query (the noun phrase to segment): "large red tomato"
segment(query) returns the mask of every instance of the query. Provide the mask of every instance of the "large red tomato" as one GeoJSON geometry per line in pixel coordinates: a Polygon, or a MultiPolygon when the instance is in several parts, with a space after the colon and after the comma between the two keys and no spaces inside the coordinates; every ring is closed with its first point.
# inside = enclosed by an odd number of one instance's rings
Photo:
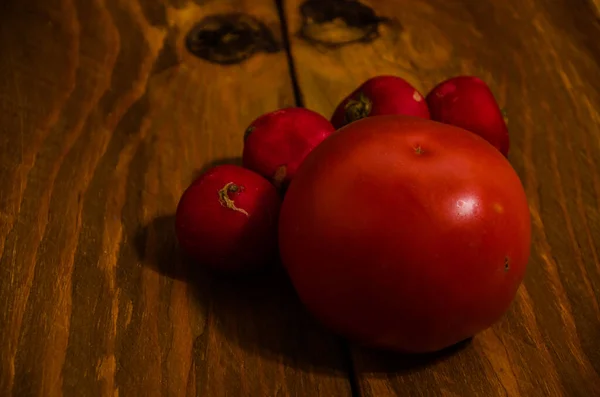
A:
{"type": "Polygon", "coordinates": [[[531,226],[527,200],[519,178],[505,157],[484,139],[463,129],[427,120],[395,115],[364,118],[340,129],[317,147],[300,167],[286,194],[280,216],[279,237],[282,260],[302,301],[319,320],[334,331],[364,345],[405,352],[427,352],[442,349],[472,336],[495,323],[509,307],[524,276],[530,252],[531,226]]]}

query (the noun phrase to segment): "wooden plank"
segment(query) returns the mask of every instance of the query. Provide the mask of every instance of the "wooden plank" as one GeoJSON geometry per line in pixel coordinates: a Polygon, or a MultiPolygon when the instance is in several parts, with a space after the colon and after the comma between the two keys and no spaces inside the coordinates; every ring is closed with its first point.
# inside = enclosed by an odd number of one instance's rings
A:
{"type": "Polygon", "coordinates": [[[475,74],[489,82],[501,105],[508,109],[512,143],[511,161],[523,180],[529,200],[533,225],[533,249],[527,279],[510,311],[499,324],[478,336],[470,343],[452,352],[418,359],[354,349],[354,364],[361,396],[501,396],[583,396],[600,395],[600,222],[600,72],[597,66],[600,59],[600,44],[590,38],[600,36],[596,10],[581,0],[575,5],[566,1],[517,0],[494,2],[428,0],[400,1],[373,0],[324,2],[287,0],[285,10],[291,41],[292,56],[306,106],[330,116],[338,102],[364,80],[378,74],[394,74],[403,77],[425,93],[441,80],[459,74],[475,74]],[[379,19],[378,35],[368,36],[369,30],[379,19]],[[332,45],[354,40],[361,41],[343,45],[332,45]]]}
{"type": "MultiPolygon", "coordinates": [[[[294,103],[286,55],[281,49],[281,30],[275,3],[269,0],[194,1],[58,0],[3,3],[0,27],[0,289],[0,396],[114,395],[133,396],[272,396],[276,395],[345,396],[350,394],[347,372],[337,340],[320,329],[301,308],[289,284],[277,273],[246,281],[229,281],[194,272],[183,272],[172,229],[173,216],[180,194],[200,168],[223,161],[238,161],[244,128],[261,113],[294,103]],[[194,23],[208,16],[238,11],[264,22],[265,30],[254,37],[263,44],[256,53],[195,41],[195,50],[224,61],[241,52],[249,56],[242,64],[222,65],[193,56],[186,50],[185,38],[194,23]]],[[[212,37],[225,34],[211,21],[212,37]]],[[[236,42],[235,31],[229,31],[228,42],[236,42]]]]}

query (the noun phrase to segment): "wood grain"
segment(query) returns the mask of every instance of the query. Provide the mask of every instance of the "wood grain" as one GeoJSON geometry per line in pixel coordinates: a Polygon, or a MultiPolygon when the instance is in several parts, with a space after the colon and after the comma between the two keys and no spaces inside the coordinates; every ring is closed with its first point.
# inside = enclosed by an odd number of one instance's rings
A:
{"type": "Polygon", "coordinates": [[[529,199],[534,232],[531,259],[526,281],[510,311],[499,324],[459,348],[435,356],[416,358],[385,355],[354,348],[353,357],[361,396],[583,396],[600,395],[600,146],[600,44],[591,38],[600,37],[597,8],[590,2],[528,0],[451,2],[440,0],[393,1],[361,0],[361,4],[374,10],[375,19],[364,12],[351,13],[360,8],[355,1],[313,2],[306,18],[307,1],[290,0],[285,3],[293,59],[301,92],[306,106],[330,116],[339,101],[367,78],[380,74],[394,74],[403,77],[425,93],[441,80],[459,74],[477,74],[489,83],[501,105],[508,109],[512,146],[510,160],[522,179],[529,199]],[[362,28],[379,18],[379,36],[367,36],[361,41],[343,45],[338,44],[360,36],[362,28]],[[311,41],[301,34],[303,23],[310,24],[311,41]],[[331,14],[334,3],[340,6],[331,14]]]}
{"type": "MultiPolygon", "coordinates": [[[[0,380],[0,396],[110,395],[221,396],[349,396],[351,392],[343,346],[304,312],[285,277],[277,271],[248,280],[221,279],[190,269],[173,240],[172,218],[180,193],[200,170],[212,164],[239,161],[244,127],[261,113],[296,103],[275,2],[270,0],[58,0],[8,1],[0,4],[0,380]],[[244,61],[222,66],[194,56],[185,47],[185,36],[194,24],[208,15],[242,11],[267,25],[278,46],[251,54],[244,61]]],[[[328,115],[343,96],[368,77],[385,73],[401,75],[424,92],[446,77],[470,72],[488,80],[502,106],[508,108],[512,142],[511,160],[527,189],[534,228],[533,250],[528,276],[512,309],[499,324],[467,343],[437,355],[414,358],[352,348],[353,366],[360,396],[589,396],[600,394],[600,93],[598,1],[539,0],[492,2],[402,1],[364,0],[361,14],[343,14],[357,26],[344,26],[344,17],[311,26],[309,32],[325,44],[298,36],[302,22],[298,0],[284,2],[297,82],[306,106],[328,115]],[[344,46],[338,43],[361,39],[368,23],[377,23],[379,34],[344,46]],[[375,12],[365,17],[365,5],[375,12]]],[[[339,2],[348,10],[356,10],[356,2],[339,2]]],[[[329,7],[335,0],[319,2],[329,7]]]]}
{"type": "Polygon", "coordinates": [[[295,104],[285,51],[258,52],[241,63],[225,66],[192,56],[185,48],[185,36],[194,24],[205,16],[235,11],[248,13],[264,23],[279,44],[283,41],[275,2],[242,0],[221,1],[35,0],[3,2],[0,8],[0,292],[0,396],[156,396],[348,396],[350,392],[347,370],[337,338],[322,331],[301,308],[290,286],[280,274],[274,273],[249,283],[219,279],[187,269],[173,239],[172,222],[179,195],[201,168],[221,162],[236,162],[241,150],[243,131],[253,118],[267,111],[295,104]]]}

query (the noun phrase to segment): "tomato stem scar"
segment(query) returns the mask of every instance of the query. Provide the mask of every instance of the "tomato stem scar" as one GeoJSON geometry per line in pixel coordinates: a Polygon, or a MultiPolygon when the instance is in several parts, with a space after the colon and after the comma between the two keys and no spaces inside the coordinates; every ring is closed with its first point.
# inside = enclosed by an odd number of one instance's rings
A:
{"type": "Polygon", "coordinates": [[[372,108],[372,102],[369,98],[365,96],[363,92],[359,92],[358,99],[353,99],[349,100],[345,107],[345,121],[348,123],[367,117],[370,113],[372,108]]]}
{"type": "Polygon", "coordinates": [[[508,114],[506,108],[502,108],[501,111],[502,116],[505,123],[506,124],[508,125],[509,120],[508,118],[508,114]]]}
{"type": "Polygon", "coordinates": [[[280,188],[286,176],[287,172],[287,167],[284,165],[280,165],[282,166],[279,166],[274,174],[273,179],[273,183],[276,187],[280,188]]]}
{"type": "Polygon", "coordinates": [[[421,146],[422,145],[417,145],[414,149],[415,153],[418,155],[420,155],[424,153],[424,151],[421,146]]]}
{"type": "Polygon", "coordinates": [[[250,126],[245,130],[243,138],[245,142],[249,136],[253,131],[255,128],[254,126],[250,126]]]}
{"type": "Polygon", "coordinates": [[[247,216],[249,216],[248,212],[243,209],[236,206],[233,200],[229,197],[229,193],[236,193],[242,190],[242,188],[234,183],[229,181],[222,189],[218,191],[219,200],[222,206],[227,208],[241,213],[247,216]]]}
{"type": "Polygon", "coordinates": [[[504,260],[504,271],[507,272],[510,268],[510,264],[509,266],[510,260],[507,256],[506,256],[504,260]]]}

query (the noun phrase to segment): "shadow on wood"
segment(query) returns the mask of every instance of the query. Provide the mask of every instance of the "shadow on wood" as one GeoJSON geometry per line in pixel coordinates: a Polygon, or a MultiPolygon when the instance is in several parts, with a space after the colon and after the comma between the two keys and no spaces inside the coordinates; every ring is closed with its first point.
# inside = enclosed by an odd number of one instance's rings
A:
{"type": "Polygon", "coordinates": [[[339,339],[322,328],[306,311],[300,302],[283,268],[278,263],[265,271],[243,276],[226,276],[207,271],[203,267],[187,258],[178,248],[174,231],[174,216],[162,216],[140,229],[136,237],[135,245],[142,263],[163,275],[175,279],[186,281],[192,288],[195,300],[209,308],[208,335],[206,341],[214,351],[234,355],[240,364],[248,366],[247,358],[256,355],[278,363],[307,371],[324,373],[333,376],[347,378],[348,364],[344,359],[343,347],[339,339]]]}
{"type": "Polygon", "coordinates": [[[181,258],[177,245],[174,227],[174,215],[170,216],[163,216],[155,218],[151,223],[140,228],[136,234],[134,241],[135,249],[141,262],[146,266],[161,274],[174,279],[185,280],[189,277],[189,268],[181,258]]]}
{"type": "Polygon", "coordinates": [[[382,377],[406,374],[420,371],[446,360],[463,350],[468,348],[471,345],[472,337],[465,340],[438,352],[422,354],[403,354],[365,348],[359,347],[354,349],[353,355],[355,360],[359,360],[361,371],[377,377],[382,377]]]}

